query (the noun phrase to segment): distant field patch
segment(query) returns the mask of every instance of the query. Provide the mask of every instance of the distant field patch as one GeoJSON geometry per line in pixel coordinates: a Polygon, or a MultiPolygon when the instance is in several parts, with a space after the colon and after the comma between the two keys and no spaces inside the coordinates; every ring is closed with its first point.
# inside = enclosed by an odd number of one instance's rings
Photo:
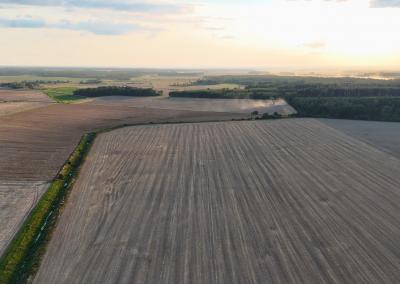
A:
{"type": "Polygon", "coordinates": [[[87,97],[74,95],[74,91],[78,88],[72,87],[63,87],[59,88],[56,88],[48,89],[44,91],[46,94],[57,102],[62,103],[73,103],[86,99],[86,98],[87,97]]]}
{"type": "Polygon", "coordinates": [[[33,81],[67,81],[74,82],[78,83],[81,79],[77,78],[59,77],[48,77],[42,76],[24,75],[20,75],[16,76],[0,76],[0,83],[11,82],[33,81]]]}

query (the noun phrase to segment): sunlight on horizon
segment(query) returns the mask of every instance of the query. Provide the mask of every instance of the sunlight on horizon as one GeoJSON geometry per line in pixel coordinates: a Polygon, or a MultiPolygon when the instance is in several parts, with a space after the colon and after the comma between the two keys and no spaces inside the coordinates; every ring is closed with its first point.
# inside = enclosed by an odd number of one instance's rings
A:
{"type": "Polygon", "coordinates": [[[0,42],[1,48],[0,65],[81,66],[204,68],[320,68],[365,67],[394,68],[400,67],[400,38],[397,31],[400,26],[400,9],[393,1],[381,0],[368,1],[362,0],[336,1],[184,1],[177,2],[159,1],[88,1],[26,0],[20,1],[0,0],[0,42]]]}

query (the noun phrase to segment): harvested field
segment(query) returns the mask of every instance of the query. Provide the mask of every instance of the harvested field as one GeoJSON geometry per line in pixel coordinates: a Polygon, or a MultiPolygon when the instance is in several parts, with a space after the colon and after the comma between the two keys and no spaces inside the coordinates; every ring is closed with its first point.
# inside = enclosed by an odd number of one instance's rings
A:
{"type": "Polygon", "coordinates": [[[400,283],[400,206],[400,160],[312,119],[291,119],[272,121],[215,123],[132,127],[113,131],[99,136],[82,170],[51,241],[34,283],[400,283]]]}
{"type": "Polygon", "coordinates": [[[43,93],[39,91],[23,90],[18,90],[0,89],[0,102],[44,102],[51,103],[54,101],[53,100],[43,93]]]}
{"type": "Polygon", "coordinates": [[[355,138],[359,139],[379,149],[395,156],[400,159],[400,123],[396,122],[388,122],[366,121],[349,120],[329,119],[321,119],[320,121],[355,138]]]}
{"type": "Polygon", "coordinates": [[[47,187],[47,183],[35,182],[37,183],[25,182],[11,182],[13,181],[6,182],[0,181],[0,255],[2,254],[6,246],[18,230],[27,215],[39,199],[41,195],[47,187]]]}
{"type": "Polygon", "coordinates": [[[19,180],[46,181],[52,179],[77,144],[84,133],[96,130],[113,127],[125,124],[172,121],[191,121],[228,119],[244,117],[239,114],[200,112],[133,108],[129,107],[107,106],[96,106],[84,104],[72,105],[55,104],[48,107],[7,116],[0,118],[0,173],[0,180],[19,180]]]}
{"type": "Polygon", "coordinates": [[[25,111],[28,110],[46,106],[50,104],[46,103],[38,102],[0,102],[0,116],[3,116],[12,114],[25,111]]]}
{"type": "Polygon", "coordinates": [[[185,111],[146,109],[138,109],[129,107],[113,106],[69,105],[54,104],[49,106],[0,117],[0,187],[3,183],[1,195],[0,210],[0,218],[7,216],[6,224],[0,223],[0,254],[30,209],[37,201],[36,183],[43,183],[52,180],[80,140],[83,134],[95,130],[119,126],[125,123],[129,124],[155,122],[172,121],[227,120],[244,117],[243,115],[224,113],[196,112],[185,111]],[[21,190],[15,190],[11,183],[21,184],[21,190]],[[25,191],[21,195],[22,187],[25,191]],[[19,204],[15,208],[15,203],[19,204]]]}
{"type": "Polygon", "coordinates": [[[277,112],[283,114],[291,114],[295,112],[293,108],[287,104],[284,100],[278,100],[274,101],[270,100],[231,99],[209,99],[187,98],[154,97],[141,98],[123,97],[103,97],[92,100],[89,104],[100,105],[110,105],[125,106],[140,107],[164,109],[184,110],[201,111],[226,112],[237,113],[244,113],[248,114],[254,111],[258,111],[261,113],[272,113],[277,112]]]}
{"type": "Polygon", "coordinates": [[[24,91],[16,90],[0,89],[0,116],[2,116],[24,111],[36,108],[41,107],[47,106],[53,102],[49,97],[42,93],[37,91],[24,91]]]}

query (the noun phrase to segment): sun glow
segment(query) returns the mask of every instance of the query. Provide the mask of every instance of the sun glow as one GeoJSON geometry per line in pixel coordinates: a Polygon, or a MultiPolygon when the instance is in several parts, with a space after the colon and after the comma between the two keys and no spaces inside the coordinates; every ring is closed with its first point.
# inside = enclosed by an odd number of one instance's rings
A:
{"type": "Polygon", "coordinates": [[[389,66],[396,67],[400,65],[400,38],[397,31],[400,26],[400,8],[372,8],[370,2],[366,0],[332,1],[284,1],[278,0],[262,1],[258,0],[246,1],[205,1],[199,2],[185,1],[170,7],[165,5],[171,2],[157,2],[160,6],[128,6],[131,10],[123,10],[118,6],[113,7],[116,1],[107,2],[104,7],[76,7],[25,5],[4,5],[0,11],[0,23],[2,52],[0,58],[2,64],[17,65],[97,65],[159,67],[295,67],[301,68],[316,67],[355,66],[389,66]],[[139,11],[133,10],[139,7],[139,11]]]}

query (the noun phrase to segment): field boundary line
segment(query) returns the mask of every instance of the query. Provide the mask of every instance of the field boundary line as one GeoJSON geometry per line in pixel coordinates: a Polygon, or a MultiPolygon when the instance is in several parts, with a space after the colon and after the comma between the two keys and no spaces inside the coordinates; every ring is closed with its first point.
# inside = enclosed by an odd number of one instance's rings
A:
{"type": "Polygon", "coordinates": [[[28,281],[31,276],[35,274],[39,266],[40,261],[45,251],[46,245],[50,239],[52,231],[61,212],[70,191],[79,173],[79,170],[89,151],[96,137],[96,133],[88,133],[83,135],[78,145],[68,159],[39,201],[30,213],[18,231],[0,259],[0,283],[4,284],[9,283],[24,283],[28,281]]]}
{"type": "Polygon", "coordinates": [[[30,282],[38,270],[40,263],[59,217],[65,204],[87,156],[94,142],[97,135],[126,127],[167,125],[186,124],[219,123],[235,121],[237,122],[255,120],[250,118],[237,118],[239,119],[221,120],[195,121],[176,121],[154,122],[123,124],[112,127],[100,129],[83,135],[79,143],[66,162],[61,168],[39,201],[29,214],[23,224],[6,249],[0,259],[0,284],[23,283],[30,282]]]}

